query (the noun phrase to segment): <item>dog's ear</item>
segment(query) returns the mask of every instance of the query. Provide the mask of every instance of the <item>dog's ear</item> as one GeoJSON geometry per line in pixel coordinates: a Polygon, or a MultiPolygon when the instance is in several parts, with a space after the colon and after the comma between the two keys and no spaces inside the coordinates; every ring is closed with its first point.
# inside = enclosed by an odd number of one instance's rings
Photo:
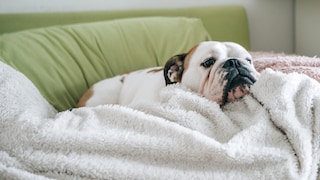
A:
{"type": "Polygon", "coordinates": [[[170,58],[167,62],[164,67],[164,75],[166,83],[166,85],[171,84],[173,84],[181,81],[182,76],[184,69],[184,61],[187,54],[188,53],[184,53],[182,54],[176,55],[170,58]]]}

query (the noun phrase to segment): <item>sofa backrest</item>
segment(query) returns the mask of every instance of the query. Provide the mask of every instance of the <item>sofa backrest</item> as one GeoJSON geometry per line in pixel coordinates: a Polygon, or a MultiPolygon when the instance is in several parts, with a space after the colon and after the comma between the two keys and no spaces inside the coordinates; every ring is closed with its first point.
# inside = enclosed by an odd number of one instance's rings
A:
{"type": "Polygon", "coordinates": [[[0,14],[0,34],[18,31],[27,29],[45,27],[56,25],[65,25],[75,23],[79,23],[127,18],[134,17],[143,17],[158,16],[175,17],[179,16],[188,17],[192,17],[201,19],[205,27],[208,31],[213,40],[220,41],[231,41],[236,42],[248,49],[250,48],[248,22],[246,12],[243,6],[235,5],[230,5],[228,6],[218,6],[196,7],[172,9],[133,10],[111,11],[87,12],[72,12],[50,13],[33,13],[11,14],[0,14]]]}
{"type": "Polygon", "coordinates": [[[0,36],[0,60],[8,64],[21,72],[29,78],[36,86],[47,100],[59,111],[62,111],[74,107],[84,92],[94,83],[98,81],[118,74],[127,73],[138,69],[156,66],[163,66],[168,59],[174,55],[186,52],[195,45],[202,41],[210,40],[210,36],[204,27],[200,19],[179,17],[175,18],[167,17],[151,17],[149,18],[133,18],[117,20],[59,26],[29,30],[12,33],[7,33],[0,36]]]}

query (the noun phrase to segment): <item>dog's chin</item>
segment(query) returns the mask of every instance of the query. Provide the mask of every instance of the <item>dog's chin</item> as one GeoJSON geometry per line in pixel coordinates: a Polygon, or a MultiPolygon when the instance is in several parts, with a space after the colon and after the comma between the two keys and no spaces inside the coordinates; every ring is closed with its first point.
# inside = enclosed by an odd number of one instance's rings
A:
{"type": "Polygon", "coordinates": [[[246,84],[242,84],[232,89],[225,93],[227,94],[224,101],[224,104],[228,102],[232,102],[241,98],[250,93],[250,85],[246,84]]]}
{"type": "Polygon", "coordinates": [[[223,93],[222,101],[222,105],[224,105],[227,103],[235,101],[249,94],[250,94],[250,87],[255,83],[255,79],[251,77],[244,76],[240,76],[240,75],[229,81],[225,87],[223,93]]]}

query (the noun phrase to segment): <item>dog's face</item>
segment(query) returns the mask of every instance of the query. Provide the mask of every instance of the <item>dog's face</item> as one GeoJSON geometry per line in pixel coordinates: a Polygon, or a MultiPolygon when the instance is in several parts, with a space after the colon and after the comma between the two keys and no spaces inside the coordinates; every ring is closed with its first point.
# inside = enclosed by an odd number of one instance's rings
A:
{"type": "Polygon", "coordinates": [[[259,74],[254,68],[251,55],[243,47],[238,44],[230,42],[225,42],[205,41],[194,47],[187,53],[174,56],[167,61],[164,70],[164,76],[167,84],[180,83],[184,84],[192,90],[201,94],[208,99],[216,102],[220,105],[224,105],[225,103],[233,101],[247,95],[250,91],[250,87],[258,78],[259,74]]]}

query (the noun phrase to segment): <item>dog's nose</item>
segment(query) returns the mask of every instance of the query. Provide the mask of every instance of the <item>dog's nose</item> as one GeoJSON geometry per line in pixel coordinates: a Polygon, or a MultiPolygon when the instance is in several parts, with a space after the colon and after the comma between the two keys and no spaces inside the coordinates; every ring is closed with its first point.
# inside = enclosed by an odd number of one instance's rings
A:
{"type": "Polygon", "coordinates": [[[241,64],[240,60],[233,58],[231,59],[229,59],[224,63],[223,68],[236,68],[241,66],[241,64]]]}

